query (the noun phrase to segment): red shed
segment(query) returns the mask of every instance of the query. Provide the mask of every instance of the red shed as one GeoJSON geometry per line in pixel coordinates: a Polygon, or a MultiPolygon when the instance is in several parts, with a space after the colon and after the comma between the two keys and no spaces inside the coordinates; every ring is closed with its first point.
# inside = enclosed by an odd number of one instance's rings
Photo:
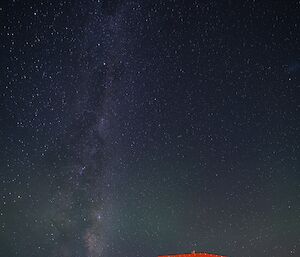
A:
{"type": "Polygon", "coordinates": [[[203,253],[197,253],[193,252],[190,254],[174,254],[162,256],[157,256],[160,257],[227,257],[225,256],[217,255],[213,254],[203,253]]]}

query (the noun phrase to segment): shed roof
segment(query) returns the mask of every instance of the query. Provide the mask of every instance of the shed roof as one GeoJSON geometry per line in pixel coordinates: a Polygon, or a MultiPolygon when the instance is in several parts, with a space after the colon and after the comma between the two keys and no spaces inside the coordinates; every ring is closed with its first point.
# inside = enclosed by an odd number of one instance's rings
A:
{"type": "Polygon", "coordinates": [[[206,253],[192,253],[190,254],[173,254],[169,255],[159,256],[157,257],[227,257],[225,256],[218,255],[206,253]]]}

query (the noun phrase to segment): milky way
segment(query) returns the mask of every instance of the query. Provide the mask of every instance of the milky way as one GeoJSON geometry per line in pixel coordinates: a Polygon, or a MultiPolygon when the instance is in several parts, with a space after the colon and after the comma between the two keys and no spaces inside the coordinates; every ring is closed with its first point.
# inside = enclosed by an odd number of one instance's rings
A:
{"type": "MultiPolygon", "coordinates": [[[[123,60],[123,53],[126,49],[126,42],[120,42],[126,32],[124,21],[128,15],[128,9],[131,5],[122,6],[117,4],[87,3],[47,4],[42,2],[33,5],[26,3],[8,4],[5,8],[10,16],[22,18],[21,11],[25,10],[21,25],[10,24],[8,19],[8,29],[12,26],[21,34],[17,39],[17,44],[24,44],[33,49],[12,49],[18,53],[17,68],[8,66],[14,73],[18,69],[23,80],[11,92],[23,102],[21,113],[14,113],[15,128],[21,131],[19,136],[8,134],[7,139],[13,142],[17,140],[27,155],[6,160],[6,167],[16,171],[17,175],[27,186],[13,196],[19,198],[22,209],[16,219],[24,225],[20,229],[26,229],[28,233],[18,230],[19,225],[13,222],[15,249],[8,245],[9,255],[40,256],[41,252],[49,256],[100,256],[107,241],[109,231],[105,231],[102,221],[108,213],[106,206],[107,199],[104,199],[110,186],[109,170],[111,165],[113,145],[112,136],[116,136],[118,129],[112,127],[116,109],[115,102],[118,80],[124,67],[123,60]],[[45,18],[33,19],[36,14],[45,18]],[[32,34],[26,39],[26,30],[32,34]],[[26,56],[30,50],[34,57],[26,56]],[[46,26],[46,32],[38,26],[46,26]],[[25,42],[20,42],[23,35],[25,42]],[[23,89],[23,85],[29,89],[23,89]],[[26,95],[26,90],[30,92],[26,95]]],[[[13,103],[4,99],[7,112],[13,103]]],[[[8,188],[4,187],[4,196],[12,194],[8,188]]],[[[4,179],[3,184],[10,183],[9,179],[4,179]]],[[[7,75],[8,85],[12,84],[7,75]]]]}
{"type": "Polygon", "coordinates": [[[242,4],[229,1],[75,1],[7,1],[0,4],[0,54],[1,58],[0,79],[0,150],[0,256],[90,257],[151,256],[196,251],[217,253],[230,256],[299,256],[300,179],[298,169],[298,109],[296,89],[299,84],[299,3],[246,1],[242,4]]]}

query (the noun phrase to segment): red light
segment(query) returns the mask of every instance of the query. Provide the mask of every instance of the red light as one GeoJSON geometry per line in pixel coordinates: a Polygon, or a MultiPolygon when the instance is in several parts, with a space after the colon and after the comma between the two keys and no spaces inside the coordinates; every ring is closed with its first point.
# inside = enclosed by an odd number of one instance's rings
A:
{"type": "Polygon", "coordinates": [[[213,255],[215,254],[201,253],[193,253],[189,254],[176,254],[171,255],[159,256],[157,257],[225,257],[227,256],[213,255]]]}

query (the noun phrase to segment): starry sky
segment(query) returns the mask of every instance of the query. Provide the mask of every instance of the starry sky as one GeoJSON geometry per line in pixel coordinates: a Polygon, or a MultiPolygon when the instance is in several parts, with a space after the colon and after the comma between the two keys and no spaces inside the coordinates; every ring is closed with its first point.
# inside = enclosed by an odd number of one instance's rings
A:
{"type": "Polygon", "coordinates": [[[299,105],[297,94],[300,72],[299,1],[252,1],[122,0],[73,0],[57,1],[9,0],[0,3],[0,254],[4,257],[153,257],[170,253],[208,252],[235,257],[270,256],[274,257],[300,256],[300,206],[299,137],[298,125],[299,105]]]}

